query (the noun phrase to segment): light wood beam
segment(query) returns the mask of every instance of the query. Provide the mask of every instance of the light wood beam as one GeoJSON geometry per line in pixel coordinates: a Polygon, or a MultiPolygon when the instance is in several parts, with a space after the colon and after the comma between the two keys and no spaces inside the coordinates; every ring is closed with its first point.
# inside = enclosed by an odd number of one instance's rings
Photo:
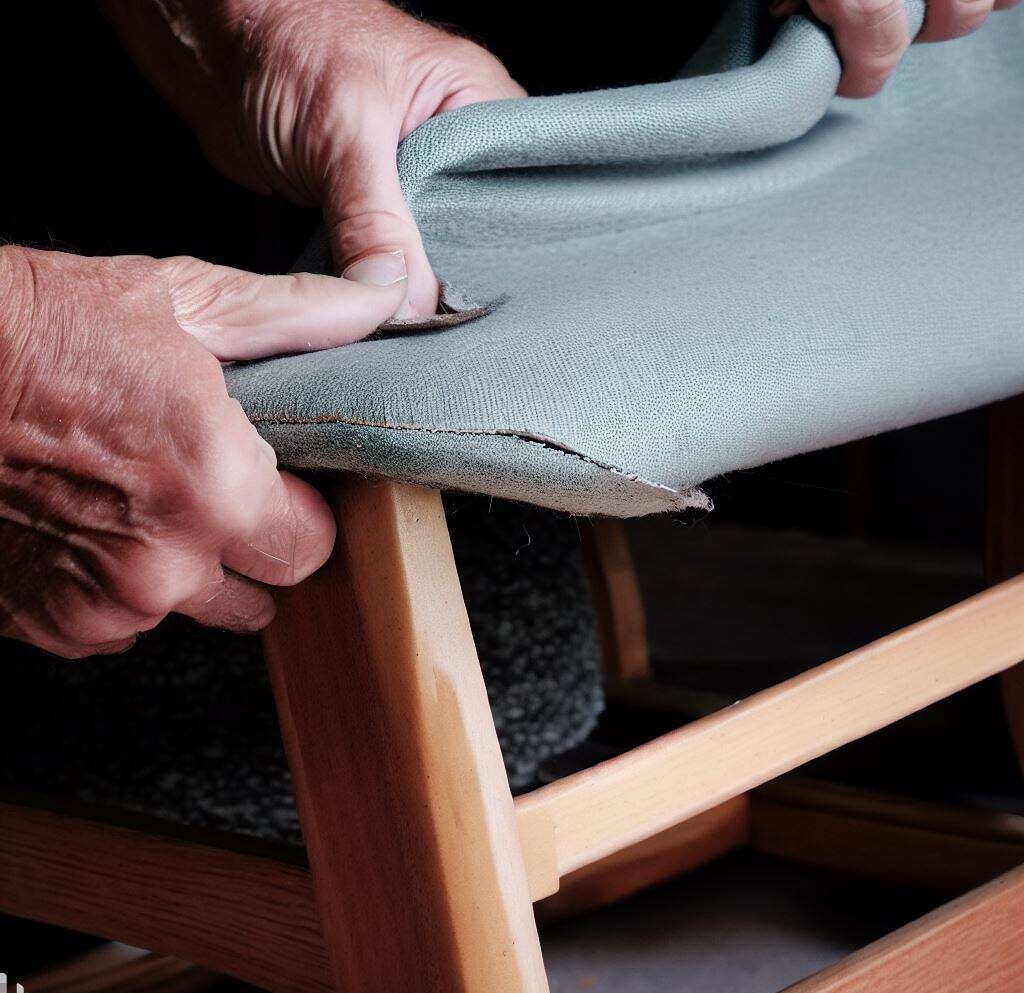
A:
{"type": "Polygon", "coordinates": [[[547,986],[509,788],[460,587],[439,493],[402,483],[346,476],[332,482],[329,496],[339,525],[335,552],[327,565],[297,588],[279,594],[277,617],[265,633],[264,642],[328,951],[339,989],[415,993],[545,993],[547,986]]]}
{"type": "Polygon", "coordinates": [[[1024,656],[1024,577],[1016,577],[931,617],[620,756],[516,799],[520,817],[531,821],[535,835],[546,820],[553,840],[553,872],[560,877],[664,830],[1019,662],[1024,656]]]}

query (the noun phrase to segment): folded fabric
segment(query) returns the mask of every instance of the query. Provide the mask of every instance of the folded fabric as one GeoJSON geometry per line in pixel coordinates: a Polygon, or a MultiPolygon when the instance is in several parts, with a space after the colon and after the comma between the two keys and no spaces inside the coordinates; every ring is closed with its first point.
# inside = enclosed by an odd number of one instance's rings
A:
{"type": "MultiPolygon", "coordinates": [[[[1024,390],[1024,10],[999,13],[975,36],[938,46],[916,46],[880,97],[858,102],[833,99],[841,67],[825,29],[801,15],[785,21],[760,57],[751,42],[759,4],[738,0],[679,79],[661,84],[476,105],[433,118],[408,137],[399,150],[403,185],[439,277],[492,310],[467,324],[384,336],[342,348],[234,367],[228,385],[286,465],[375,473],[587,513],[627,516],[705,504],[699,485],[713,476],[969,408],[1024,390]]],[[[330,271],[326,240],[321,234],[301,261],[302,268],[330,271]]],[[[907,5],[919,25],[922,6],[907,5]]]]}

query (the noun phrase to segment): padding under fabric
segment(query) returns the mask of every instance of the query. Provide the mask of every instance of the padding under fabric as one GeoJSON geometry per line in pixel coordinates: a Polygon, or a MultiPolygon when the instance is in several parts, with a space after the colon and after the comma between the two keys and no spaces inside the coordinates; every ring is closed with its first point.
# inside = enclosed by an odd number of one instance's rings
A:
{"type": "MultiPolygon", "coordinates": [[[[739,28],[759,5],[740,0],[692,66],[703,74],[654,85],[476,105],[432,118],[400,146],[400,175],[437,274],[475,300],[498,303],[492,313],[462,326],[370,340],[330,351],[239,366],[228,371],[229,387],[287,465],[364,471],[521,500],[572,511],[627,516],[705,503],[698,486],[711,477],[976,406],[1024,390],[1024,9],[997,13],[975,36],[940,45],[915,46],[881,96],[865,102],[833,99],[840,66],[826,31],[802,16],[787,20],[756,63],[741,65],[751,34],[739,28]]],[[[301,261],[306,269],[330,268],[322,236],[301,261]]]]}

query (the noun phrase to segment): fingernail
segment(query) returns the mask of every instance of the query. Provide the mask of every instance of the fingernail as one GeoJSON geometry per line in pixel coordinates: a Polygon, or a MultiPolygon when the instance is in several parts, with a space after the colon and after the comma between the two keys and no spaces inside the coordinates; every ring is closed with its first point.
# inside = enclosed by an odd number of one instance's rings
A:
{"type": "Polygon", "coordinates": [[[347,267],[342,274],[343,278],[366,285],[385,287],[392,286],[408,278],[405,256],[402,249],[390,252],[375,254],[358,260],[347,267]]]}

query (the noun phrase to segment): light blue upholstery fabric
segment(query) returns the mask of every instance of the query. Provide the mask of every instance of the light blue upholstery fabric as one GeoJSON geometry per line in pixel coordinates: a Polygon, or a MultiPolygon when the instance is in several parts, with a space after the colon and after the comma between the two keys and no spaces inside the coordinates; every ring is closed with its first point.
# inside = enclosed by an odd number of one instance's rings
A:
{"type": "MultiPolygon", "coordinates": [[[[859,102],[833,99],[840,67],[826,32],[802,16],[788,20],[756,63],[736,66],[751,37],[742,27],[752,5],[740,0],[689,70],[702,73],[662,84],[473,106],[429,120],[400,147],[401,176],[437,274],[475,299],[498,302],[491,314],[458,327],[379,338],[332,351],[273,360],[229,370],[230,388],[287,465],[363,470],[577,511],[627,516],[703,503],[698,486],[710,477],[975,406],[1024,390],[1024,10],[1000,13],[970,39],[913,49],[881,97],[859,102]]],[[[305,267],[327,269],[326,243],[321,237],[302,260],[305,267]]]]}

